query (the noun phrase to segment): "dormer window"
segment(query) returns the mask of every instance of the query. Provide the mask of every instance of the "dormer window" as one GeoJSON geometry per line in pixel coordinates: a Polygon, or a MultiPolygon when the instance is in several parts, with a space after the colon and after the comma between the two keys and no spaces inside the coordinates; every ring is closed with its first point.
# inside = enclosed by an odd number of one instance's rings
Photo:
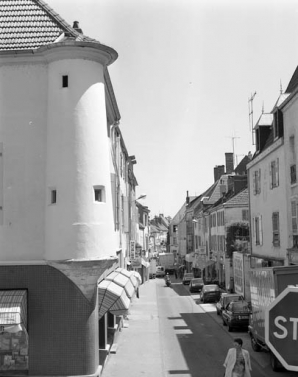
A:
{"type": "Polygon", "coordinates": [[[281,110],[277,109],[274,114],[274,120],[273,124],[274,130],[274,138],[278,138],[283,137],[284,132],[283,131],[283,114],[281,110]]]}

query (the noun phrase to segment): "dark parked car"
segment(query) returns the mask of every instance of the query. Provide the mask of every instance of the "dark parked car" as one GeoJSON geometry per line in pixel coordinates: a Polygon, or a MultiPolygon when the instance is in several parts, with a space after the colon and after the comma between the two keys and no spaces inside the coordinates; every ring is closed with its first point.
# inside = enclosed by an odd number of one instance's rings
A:
{"type": "Polygon", "coordinates": [[[186,284],[190,284],[190,281],[194,278],[193,273],[184,273],[183,279],[182,281],[184,285],[186,284]]]}
{"type": "Polygon", "coordinates": [[[250,308],[249,303],[244,300],[240,301],[238,301],[230,302],[225,309],[222,310],[222,315],[223,325],[228,327],[229,332],[233,331],[234,328],[240,328],[247,329],[249,324],[249,317],[251,312],[250,308]]]}
{"type": "Polygon", "coordinates": [[[219,301],[217,302],[216,307],[217,315],[221,315],[224,308],[225,310],[227,306],[230,302],[235,301],[244,300],[244,298],[242,295],[234,293],[222,293],[219,301]]]}
{"type": "Polygon", "coordinates": [[[203,303],[208,302],[217,302],[220,298],[220,290],[219,286],[215,284],[210,284],[212,285],[204,285],[201,292],[201,300],[203,303]]]}
{"type": "Polygon", "coordinates": [[[189,291],[192,292],[201,292],[202,289],[204,285],[203,279],[201,278],[193,278],[190,282],[189,291]]]}

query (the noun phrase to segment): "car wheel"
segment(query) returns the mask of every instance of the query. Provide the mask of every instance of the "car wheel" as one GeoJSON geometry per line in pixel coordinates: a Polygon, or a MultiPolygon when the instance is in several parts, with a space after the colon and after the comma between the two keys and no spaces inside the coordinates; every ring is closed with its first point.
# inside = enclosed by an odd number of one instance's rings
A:
{"type": "Polygon", "coordinates": [[[271,351],[270,354],[270,363],[272,370],[276,372],[282,370],[282,366],[281,364],[276,357],[271,351]]]}

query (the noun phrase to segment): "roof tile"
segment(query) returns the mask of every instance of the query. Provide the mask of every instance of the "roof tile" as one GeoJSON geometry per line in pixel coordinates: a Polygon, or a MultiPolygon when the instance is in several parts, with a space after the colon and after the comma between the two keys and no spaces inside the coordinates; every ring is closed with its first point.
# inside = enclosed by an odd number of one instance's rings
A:
{"type": "Polygon", "coordinates": [[[96,41],[81,34],[80,34],[68,24],[42,0],[0,0],[0,50],[13,50],[36,49],[47,44],[54,43],[61,34],[67,32],[73,38],[79,40],[96,41]]]}

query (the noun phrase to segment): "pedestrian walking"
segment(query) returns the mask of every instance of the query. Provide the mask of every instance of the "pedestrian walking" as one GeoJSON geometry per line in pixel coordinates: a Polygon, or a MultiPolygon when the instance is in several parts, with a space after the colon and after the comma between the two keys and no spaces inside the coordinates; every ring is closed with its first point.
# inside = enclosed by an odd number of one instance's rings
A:
{"type": "Polygon", "coordinates": [[[248,351],[242,348],[243,342],[241,338],[234,338],[234,347],[228,350],[228,353],[225,360],[224,364],[223,364],[226,369],[223,377],[251,377],[250,371],[252,370],[251,365],[250,356],[248,351]]]}

